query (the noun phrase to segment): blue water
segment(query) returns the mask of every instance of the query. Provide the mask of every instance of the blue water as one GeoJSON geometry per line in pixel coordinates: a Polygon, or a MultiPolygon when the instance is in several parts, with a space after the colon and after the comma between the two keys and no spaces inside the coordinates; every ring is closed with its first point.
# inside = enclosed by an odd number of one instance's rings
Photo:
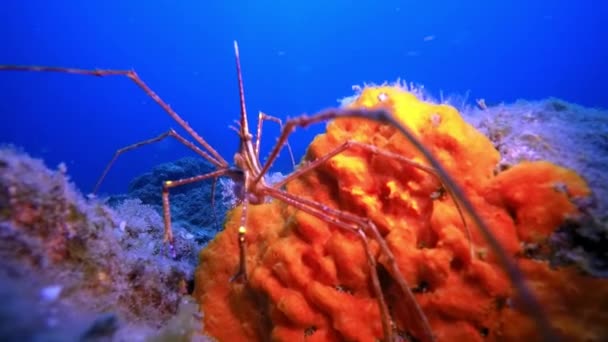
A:
{"type": "MultiPolygon", "coordinates": [[[[470,92],[470,98],[485,98],[488,104],[554,96],[587,106],[608,107],[608,69],[607,6],[598,1],[363,1],[267,1],[93,1],[5,0],[0,11],[0,64],[35,64],[89,68],[132,68],[230,162],[238,139],[228,127],[238,117],[239,109],[232,41],[236,39],[240,45],[247,103],[252,125],[258,110],[284,118],[338,104],[336,99],[353,94],[350,86],[367,82],[395,81],[398,77],[421,84],[435,95],[470,92]]],[[[138,88],[125,77],[97,78],[71,75],[0,72],[0,142],[14,143],[53,166],[64,160],[77,185],[88,193],[116,148],[160,134],[176,124],[138,88]]],[[[187,149],[172,140],[125,154],[110,173],[101,190],[106,193],[124,192],[132,178],[154,165],[191,154],[187,149]]],[[[323,124],[294,134],[291,141],[298,158],[311,139],[323,129],[323,124]]],[[[263,150],[268,151],[279,131],[269,122],[265,127],[263,150]]],[[[284,152],[274,170],[289,171],[290,163],[284,152]]]]}

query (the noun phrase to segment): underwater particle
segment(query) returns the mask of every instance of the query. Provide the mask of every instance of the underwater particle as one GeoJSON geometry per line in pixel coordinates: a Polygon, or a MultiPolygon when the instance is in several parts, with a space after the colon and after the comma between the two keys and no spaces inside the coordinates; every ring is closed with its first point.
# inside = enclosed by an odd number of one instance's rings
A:
{"type": "Polygon", "coordinates": [[[437,190],[431,193],[430,198],[433,200],[440,200],[446,197],[446,192],[445,188],[442,187],[437,190]]]}
{"type": "Polygon", "coordinates": [[[40,292],[41,298],[45,301],[50,302],[54,301],[59,298],[59,294],[60,295],[62,290],[62,286],[60,285],[53,285],[42,288],[40,292]]]}
{"type": "Polygon", "coordinates": [[[118,228],[120,232],[125,232],[126,226],[127,226],[127,222],[124,220],[123,219],[120,223],[118,228]]]}
{"type": "Polygon", "coordinates": [[[388,95],[384,93],[379,93],[378,96],[378,101],[381,102],[386,102],[388,99],[388,95]]]}

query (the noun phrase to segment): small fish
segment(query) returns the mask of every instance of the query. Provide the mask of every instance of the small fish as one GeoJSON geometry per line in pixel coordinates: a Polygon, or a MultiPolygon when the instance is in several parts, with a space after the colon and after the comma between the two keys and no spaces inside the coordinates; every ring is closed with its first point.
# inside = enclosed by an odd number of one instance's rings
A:
{"type": "Polygon", "coordinates": [[[423,41],[427,42],[432,41],[436,38],[434,35],[427,35],[429,36],[425,36],[423,39],[423,41]]]}

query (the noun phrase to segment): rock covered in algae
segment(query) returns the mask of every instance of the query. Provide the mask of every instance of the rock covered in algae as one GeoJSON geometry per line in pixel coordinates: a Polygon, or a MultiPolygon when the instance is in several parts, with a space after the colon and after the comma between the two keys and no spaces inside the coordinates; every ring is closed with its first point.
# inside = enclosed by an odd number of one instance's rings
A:
{"type": "Polygon", "coordinates": [[[494,145],[501,153],[501,160],[497,167],[504,169],[523,161],[533,161],[546,160],[574,170],[586,179],[596,196],[590,199],[589,208],[597,217],[608,219],[608,175],[604,170],[608,169],[608,111],[596,108],[587,108],[555,98],[551,98],[540,101],[529,101],[519,100],[513,103],[505,104],[467,111],[466,118],[490,138],[494,145]]]}
{"type": "MultiPolygon", "coordinates": [[[[202,243],[208,242],[221,228],[222,219],[229,207],[229,198],[231,190],[225,181],[218,182],[213,191],[211,181],[208,182],[196,182],[171,189],[170,198],[172,220],[183,225],[188,225],[189,229],[195,236],[194,238],[202,243]],[[212,202],[213,206],[204,204],[212,202]]],[[[128,196],[134,198],[139,198],[143,203],[154,207],[158,212],[162,212],[161,188],[164,181],[171,180],[177,180],[204,174],[214,170],[214,166],[202,158],[185,157],[172,162],[164,163],[156,166],[149,171],[135,178],[130,182],[128,196]]]]}
{"type": "Polygon", "coordinates": [[[85,199],[69,180],[65,166],[61,164],[57,170],[48,170],[44,163],[10,147],[1,147],[0,152],[0,302],[0,341],[145,341],[154,336],[154,341],[169,341],[189,340],[199,328],[199,322],[191,320],[197,308],[194,304],[187,305],[188,281],[192,278],[193,266],[189,259],[201,247],[183,237],[185,232],[176,226],[177,259],[171,259],[162,253],[163,221],[156,211],[136,200],[128,200],[111,209],[96,199],[85,199]]]}
{"type": "MultiPolygon", "coordinates": [[[[397,335],[406,340],[420,337],[420,328],[411,324],[409,313],[387,264],[389,260],[375,241],[369,241],[378,269],[370,270],[361,241],[353,232],[337,228],[279,201],[248,207],[247,266],[250,280],[245,284],[229,281],[238,266],[237,230],[240,224],[241,208],[237,207],[228,217],[224,230],[202,251],[196,275],[194,295],[205,313],[204,324],[205,333],[222,341],[261,341],[269,339],[279,341],[374,341],[383,338],[380,314],[370,281],[370,272],[378,272],[397,335]]],[[[453,202],[436,178],[406,163],[355,146],[286,185],[287,192],[372,220],[394,255],[400,271],[412,287],[438,341],[517,341],[539,339],[532,320],[522,312],[514,289],[476,227],[471,227],[473,254],[470,253],[468,235],[453,202]]],[[[608,298],[608,281],[582,275],[576,267],[551,268],[548,259],[527,253],[526,246],[533,244],[548,250],[550,235],[564,223],[583,214],[576,202],[590,194],[586,182],[573,171],[545,162],[524,162],[496,175],[494,170],[502,158],[490,140],[468,123],[451,106],[426,103],[397,87],[367,87],[350,106],[358,107],[388,106],[402,123],[410,128],[441,162],[465,192],[509,255],[516,260],[561,336],[569,340],[600,341],[608,339],[608,304],[600,298],[608,298]]],[[[358,119],[339,119],[328,124],[326,132],[311,142],[304,162],[315,160],[350,139],[373,145],[421,163],[425,162],[417,151],[392,127],[358,119]]]]}
{"type": "MultiPolygon", "coordinates": [[[[501,153],[501,160],[497,166],[500,171],[524,161],[549,161],[574,170],[586,180],[593,192],[592,196],[579,199],[577,204],[586,215],[570,221],[553,234],[551,243],[555,252],[552,259],[553,264],[576,264],[589,273],[599,277],[608,277],[608,251],[605,247],[608,242],[608,175],[605,171],[608,167],[608,112],[604,109],[585,107],[554,98],[550,98],[538,101],[529,101],[519,100],[513,103],[474,109],[465,111],[466,118],[488,136],[494,145],[501,153]]],[[[539,247],[531,245],[532,249],[539,247]]]]}

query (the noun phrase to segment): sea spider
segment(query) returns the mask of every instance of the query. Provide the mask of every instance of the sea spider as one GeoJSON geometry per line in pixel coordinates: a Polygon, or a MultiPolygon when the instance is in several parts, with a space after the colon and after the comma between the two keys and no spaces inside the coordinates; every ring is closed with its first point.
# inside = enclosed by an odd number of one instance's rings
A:
{"type": "Polygon", "coordinates": [[[239,262],[232,280],[247,284],[248,276],[246,262],[247,206],[263,203],[268,198],[273,198],[320,219],[338,228],[353,232],[359,237],[367,254],[373,288],[380,310],[385,341],[393,341],[397,336],[393,329],[391,316],[381,288],[376,268],[376,262],[369,249],[370,238],[375,240],[388,261],[389,270],[399,287],[406,305],[415,313],[415,324],[423,334],[417,338],[424,341],[436,340],[427,319],[417,302],[411,289],[398,267],[394,256],[383,237],[371,220],[289,193],[282,186],[326,162],[334,156],[350,148],[355,147],[405,163],[438,177],[443,188],[437,191],[450,195],[461,213],[461,217],[466,225],[463,212],[467,214],[495,252],[521,297],[526,308],[537,324],[538,328],[545,340],[550,341],[555,340],[551,327],[540,306],[526,284],[520,271],[498,242],[464,193],[440,163],[422,143],[386,109],[378,108],[373,110],[336,108],[324,110],[312,115],[303,115],[286,120],[283,125],[280,119],[259,112],[255,142],[248,126],[238,45],[235,40],[234,44],[240,101],[240,114],[239,127],[235,128],[240,140],[240,146],[234,157],[234,165],[230,165],[221,155],[165,102],[132,70],[94,69],[82,69],[40,66],[0,65],[0,70],[47,72],[56,72],[103,77],[115,75],[126,76],[136,84],[193,138],[194,143],[172,129],[156,137],[133,144],[117,150],[95,187],[95,192],[117,158],[124,152],[171,137],[183,144],[215,166],[215,171],[183,179],[164,181],[162,188],[164,227],[164,241],[172,246],[173,239],[169,201],[169,189],[183,185],[220,177],[230,177],[241,189],[238,195],[243,207],[238,232],[239,262]],[[286,143],[289,135],[298,127],[303,127],[330,120],[348,117],[374,121],[393,126],[423,155],[430,167],[394,153],[382,150],[375,146],[353,141],[348,141],[321,157],[297,168],[277,184],[267,185],[264,177],[286,143]],[[266,162],[261,164],[259,157],[262,123],[265,119],[280,123],[281,133],[266,162]]]}

